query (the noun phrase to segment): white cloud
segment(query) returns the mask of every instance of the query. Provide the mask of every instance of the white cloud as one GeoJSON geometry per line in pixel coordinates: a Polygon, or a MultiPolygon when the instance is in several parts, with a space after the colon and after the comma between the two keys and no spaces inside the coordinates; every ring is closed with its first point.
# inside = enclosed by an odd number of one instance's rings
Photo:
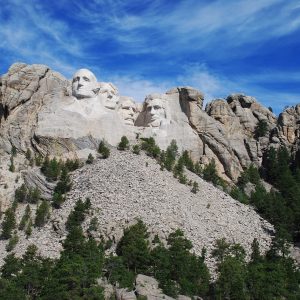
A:
{"type": "Polygon", "coordinates": [[[171,86],[166,82],[156,83],[153,81],[141,78],[134,76],[115,76],[108,78],[114,85],[116,85],[119,91],[120,95],[133,97],[137,102],[143,102],[146,96],[152,93],[165,93],[171,86]]]}

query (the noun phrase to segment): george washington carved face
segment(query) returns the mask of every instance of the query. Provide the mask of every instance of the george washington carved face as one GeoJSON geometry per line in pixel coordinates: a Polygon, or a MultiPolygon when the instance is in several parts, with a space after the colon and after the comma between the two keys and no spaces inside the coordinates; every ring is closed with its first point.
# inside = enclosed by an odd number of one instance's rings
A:
{"type": "Polygon", "coordinates": [[[72,95],[78,99],[91,98],[96,97],[98,93],[99,90],[96,77],[95,76],[92,72],[86,69],[80,69],[74,74],[72,82],[72,95]]]}

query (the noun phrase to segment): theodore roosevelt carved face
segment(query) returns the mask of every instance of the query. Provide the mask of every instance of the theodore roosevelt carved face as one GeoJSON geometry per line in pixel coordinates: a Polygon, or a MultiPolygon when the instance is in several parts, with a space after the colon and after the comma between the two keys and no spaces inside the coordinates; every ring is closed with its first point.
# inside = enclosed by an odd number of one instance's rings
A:
{"type": "Polygon", "coordinates": [[[93,98],[97,96],[99,89],[95,75],[90,71],[86,69],[80,69],[74,74],[72,82],[72,95],[78,99],[91,98],[93,98]]]}
{"type": "Polygon", "coordinates": [[[134,123],[136,119],[137,112],[137,108],[135,103],[132,99],[128,98],[125,98],[120,101],[118,108],[118,112],[124,121],[126,125],[134,125],[134,123]]]}

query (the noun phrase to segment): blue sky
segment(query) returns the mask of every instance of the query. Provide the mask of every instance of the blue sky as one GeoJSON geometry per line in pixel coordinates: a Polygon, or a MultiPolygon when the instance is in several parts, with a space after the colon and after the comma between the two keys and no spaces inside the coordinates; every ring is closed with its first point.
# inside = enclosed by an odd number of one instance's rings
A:
{"type": "Polygon", "coordinates": [[[183,85],[192,86],[204,92],[206,101],[216,98],[224,98],[231,93],[240,92],[255,97],[266,106],[271,106],[277,114],[285,106],[300,103],[300,0],[195,0],[171,1],[153,0],[149,1],[91,0],[87,1],[47,0],[0,0],[0,74],[5,74],[11,64],[18,61],[30,64],[35,63],[45,64],[69,78],[79,68],[88,68],[95,73],[99,81],[111,81],[118,87],[121,94],[131,96],[141,102],[147,94],[154,92],[164,92],[174,86],[183,85]]]}

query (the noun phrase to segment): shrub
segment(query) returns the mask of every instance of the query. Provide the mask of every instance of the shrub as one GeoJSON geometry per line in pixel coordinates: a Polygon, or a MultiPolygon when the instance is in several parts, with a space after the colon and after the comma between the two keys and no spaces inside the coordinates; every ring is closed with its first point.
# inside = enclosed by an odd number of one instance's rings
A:
{"type": "Polygon", "coordinates": [[[186,184],[187,183],[187,179],[186,175],[182,174],[180,174],[179,177],[179,182],[182,184],[186,184]]]}
{"type": "Polygon", "coordinates": [[[214,185],[218,185],[224,187],[222,188],[226,188],[226,185],[223,179],[219,177],[217,173],[216,166],[214,159],[209,163],[209,164],[204,167],[203,172],[203,178],[204,180],[212,182],[214,185]]]}
{"type": "Polygon", "coordinates": [[[67,159],[64,165],[64,167],[69,171],[67,172],[71,172],[79,168],[80,167],[80,163],[79,159],[73,159],[75,160],[67,159]]]}
{"type": "Polygon", "coordinates": [[[92,164],[94,160],[94,158],[92,154],[90,152],[86,161],[87,164],[92,164]]]}
{"type": "Polygon", "coordinates": [[[57,209],[61,208],[61,206],[64,202],[65,201],[65,197],[60,193],[62,192],[55,192],[53,195],[52,199],[52,203],[53,207],[57,209]]]}
{"type": "Polygon", "coordinates": [[[10,161],[9,171],[11,172],[15,172],[15,169],[13,156],[11,156],[10,161]]]}
{"type": "Polygon", "coordinates": [[[39,155],[35,155],[35,162],[36,166],[41,166],[43,163],[43,158],[41,154],[37,154],[39,155]]]}
{"type": "Polygon", "coordinates": [[[238,187],[235,187],[231,190],[230,195],[231,197],[237,200],[242,203],[247,204],[249,204],[249,200],[246,194],[238,187]]]}
{"type": "Polygon", "coordinates": [[[17,150],[15,146],[13,144],[11,150],[11,154],[14,158],[17,154],[17,150]]]}
{"type": "Polygon", "coordinates": [[[151,157],[155,158],[159,157],[160,153],[160,148],[157,146],[153,137],[149,137],[151,138],[142,138],[142,142],[143,141],[141,146],[142,150],[145,150],[147,155],[151,157]]]}
{"type": "Polygon", "coordinates": [[[129,141],[127,137],[126,136],[122,136],[120,143],[119,142],[117,149],[123,151],[129,149],[129,141]]]}
{"type": "Polygon", "coordinates": [[[98,147],[98,151],[101,155],[106,146],[104,140],[101,140],[98,147]]]}
{"type": "Polygon", "coordinates": [[[26,159],[30,161],[32,158],[32,154],[30,149],[28,148],[25,155],[26,159]]]}
{"type": "Polygon", "coordinates": [[[133,145],[132,150],[133,153],[139,155],[140,153],[140,146],[138,144],[134,144],[136,145],[133,145]]]}
{"type": "Polygon", "coordinates": [[[199,186],[197,182],[195,180],[193,183],[193,188],[192,186],[191,193],[192,191],[195,195],[199,190],[199,186]]]}
{"type": "Polygon", "coordinates": [[[189,170],[193,172],[195,172],[195,169],[194,164],[192,160],[189,155],[188,151],[186,150],[182,153],[181,158],[185,167],[189,170]]]}
{"type": "Polygon", "coordinates": [[[41,168],[42,173],[45,175],[47,180],[50,181],[56,181],[58,178],[60,174],[63,164],[61,161],[57,161],[56,157],[50,160],[48,156],[46,156],[46,157],[41,168]]]}
{"type": "Polygon", "coordinates": [[[105,144],[104,140],[102,140],[99,145],[98,150],[98,151],[102,156],[103,159],[105,159],[109,157],[110,155],[110,151],[109,149],[105,144]]]}

